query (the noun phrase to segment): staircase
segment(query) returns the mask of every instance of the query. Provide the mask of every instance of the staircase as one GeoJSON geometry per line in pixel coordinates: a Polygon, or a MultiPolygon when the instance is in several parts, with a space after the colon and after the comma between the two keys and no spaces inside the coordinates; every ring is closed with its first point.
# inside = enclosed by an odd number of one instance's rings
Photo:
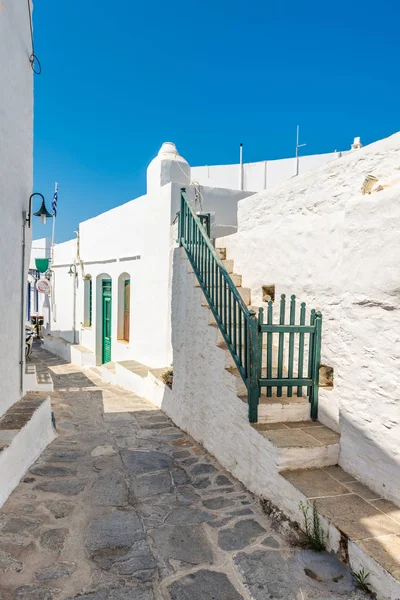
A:
{"type": "MultiPolygon", "coordinates": [[[[298,396],[296,387],[294,387],[290,398],[284,390],[278,397],[276,387],[269,398],[264,392],[260,395],[258,411],[258,422],[251,425],[259,433],[273,449],[277,459],[277,468],[279,472],[289,469],[318,468],[336,465],[338,460],[340,435],[318,421],[311,420],[309,399],[306,395],[298,396]]],[[[217,346],[225,350],[225,370],[232,377],[238,399],[242,402],[247,404],[249,394],[222,333],[217,323],[206,298],[203,293],[201,305],[209,309],[209,326],[217,329],[217,346]]],[[[217,252],[244,302],[249,308],[258,311],[258,307],[251,305],[251,289],[242,286],[242,276],[234,272],[234,261],[227,258],[225,248],[216,248],[217,252]]],[[[273,348],[273,373],[276,374],[278,358],[278,347],[273,348]]],[[[194,287],[201,287],[200,283],[196,277],[194,287]]],[[[188,263],[188,272],[193,273],[193,269],[188,263]]],[[[266,347],[262,349],[264,359],[266,356],[266,347]]],[[[287,377],[287,370],[285,366],[283,375],[287,377]]]]}

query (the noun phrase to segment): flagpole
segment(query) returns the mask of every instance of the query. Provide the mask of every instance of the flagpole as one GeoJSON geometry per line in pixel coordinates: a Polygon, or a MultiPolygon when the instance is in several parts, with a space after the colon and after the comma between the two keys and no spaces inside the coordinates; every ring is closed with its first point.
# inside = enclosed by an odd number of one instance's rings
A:
{"type": "MultiPolygon", "coordinates": [[[[52,232],[51,245],[51,252],[50,263],[52,267],[54,263],[54,243],[55,233],[56,215],[56,211],[57,213],[56,207],[52,206],[53,212],[52,232]]],[[[54,307],[54,274],[52,274],[51,283],[51,302],[52,316],[54,319],[54,313],[53,315],[54,307]]],[[[56,181],[55,186],[54,197],[57,198],[58,192],[58,184],[56,181]]]]}
{"type": "MultiPolygon", "coordinates": [[[[56,215],[54,212],[54,207],[53,210],[53,217],[52,230],[51,249],[51,257],[53,263],[53,251],[54,243],[55,231],[56,215]]],[[[55,190],[54,194],[56,195],[58,192],[58,183],[55,183],[55,190]]]]}

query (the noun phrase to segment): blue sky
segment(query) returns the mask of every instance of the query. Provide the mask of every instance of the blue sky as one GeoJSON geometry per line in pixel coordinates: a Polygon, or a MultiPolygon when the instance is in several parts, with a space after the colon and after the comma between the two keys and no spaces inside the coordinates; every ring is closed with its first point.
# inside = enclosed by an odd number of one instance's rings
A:
{"type": "MultiPolygon", "coordinates": [[[[68,0],[36,0],[34,9],[35,49],[44,70],[35,80],[35,190],[44,193],[50,206],[54,181],[59,181],[59,208],[55,241],[70,239],[79,222],[145,193],[145,169],[164,141],[173,141],[191,165],[238,162],[238,144],[243,141],[245,162],[292,156],[294,152],[296,124],[300,124],[302,141],[307,142],[306,154],[348,149],[355,135],[360,135],[364,145],[400,130],[399,117],[400,81],[398,77],[400,7],[398,2],[362,0],[328,2],[320,0],[186,0],[139,2],[128,0],[68,0]]],[[[34,237],[50,236],[50,227],[35,226],[34,237]]]]}

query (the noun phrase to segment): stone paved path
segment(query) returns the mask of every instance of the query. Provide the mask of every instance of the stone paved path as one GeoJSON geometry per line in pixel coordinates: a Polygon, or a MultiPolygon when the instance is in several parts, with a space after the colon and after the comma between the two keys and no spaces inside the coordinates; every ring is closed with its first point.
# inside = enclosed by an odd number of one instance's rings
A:
{"type": "Polygon", "coordinates": [[[51,370],[55,386],[53,400],[59,435],[33,466],[0,512],[0,599],[49,600],[81,599],[86,600],[234,600],[362,599],[363,595],[356,590],[348,570],[332,557],[291,546],[276,530],[272,521],[263,512],[257,499],[232,477],[196,442],[177,428],[161,411],[133,394],[113,386],[103,384],[95,374],[83,371],[42,350],[35,351],[51,370]]]}

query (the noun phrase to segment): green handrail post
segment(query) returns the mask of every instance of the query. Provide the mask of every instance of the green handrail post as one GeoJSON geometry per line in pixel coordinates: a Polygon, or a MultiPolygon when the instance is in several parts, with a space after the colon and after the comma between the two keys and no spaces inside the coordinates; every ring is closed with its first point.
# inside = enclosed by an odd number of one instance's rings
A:
{"type": "Polygon", "coordinates": [[[184,215],[184,208],[185,204],[184,193],[186,193],[186,188],[182,187],[180,191],[181,191],[180,200],[180,209],[178,221],[178,241],[180,246],[182,246],[183,235],[184,231],[183,229],[184,215]]]}
{"type": "Polygon", "coordinates": [[[322,315],[319,311],[315,313],[315,329],[314,340],[313,363],[313,381],[311,401],[311,420],[317,420],[318,416],[318,406],[319,384],[319,376],[320,364],[321,350],[322,328],[322,315]]]}
{"type": "Polygon", "coordinates": [[[258,408],[260,393],[261,363],[261,358],[260,351],[262,343],[259,339],[262,337],[259,322],[259,318],[254,310],[250,310],[249,317],[249,341],[248,345],[249,351],[249,362],[248,360],[249,370],[248,401],[249,419],[250,423],[257,423],[258,419],[258,408]]]}

